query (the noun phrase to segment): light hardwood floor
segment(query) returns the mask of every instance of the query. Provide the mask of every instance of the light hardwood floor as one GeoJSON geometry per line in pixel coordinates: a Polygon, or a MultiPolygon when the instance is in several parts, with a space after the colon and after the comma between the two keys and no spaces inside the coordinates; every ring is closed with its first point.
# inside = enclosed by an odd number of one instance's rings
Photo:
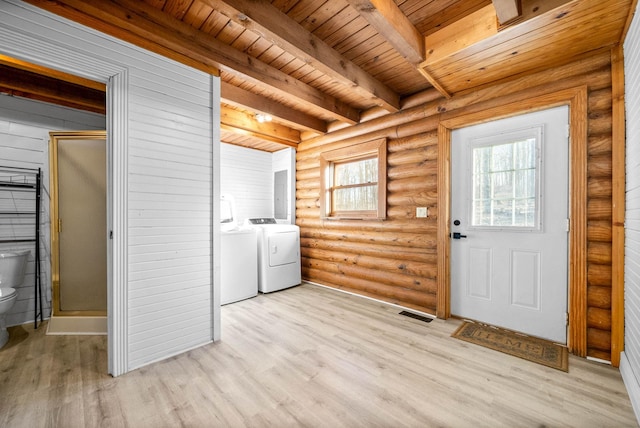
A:
{"type": "Polygon", "coordinates": [[[0,351],[0,427],[284,427],[299,426],[322,427],[552,427],[615,427],[638,426],[618,369],[571,356],[568,374],[451,338],[460,321],[435,321],[428,323],[398,315],[398,308],[307,284],[298,287],[223,307],[223,340],[115,378],[106,374],[106,336],[44,336],[45,328],[12,327],[10,343],[0,351]]]}

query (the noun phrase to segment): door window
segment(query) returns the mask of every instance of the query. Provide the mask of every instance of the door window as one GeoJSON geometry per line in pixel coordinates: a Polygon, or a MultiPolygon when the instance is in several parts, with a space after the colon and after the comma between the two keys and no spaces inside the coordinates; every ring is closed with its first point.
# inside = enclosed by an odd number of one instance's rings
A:
{"type": "Polygon", "coordinates": [[[485,138],[473,140],[471,144],[471,184],[472,194],[470,208],[471,227],[486,228],[533,230],[539,230],[541,225],[540,204],[540,175],[541,165],[540,146],[542,126],[503,135],[497,141],[493,136],[489,141],[485,138]]]}

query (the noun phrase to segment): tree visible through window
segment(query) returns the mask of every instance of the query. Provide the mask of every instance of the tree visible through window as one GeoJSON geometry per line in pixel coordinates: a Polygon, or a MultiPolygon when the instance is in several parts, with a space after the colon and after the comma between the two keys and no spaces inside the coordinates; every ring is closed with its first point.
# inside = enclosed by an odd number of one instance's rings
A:
{"type": "Polygon", "coordinates": [[[386,213],[386,139],[382,139],[359,144],[340,149],[321,153],[322,184],[321,215],[325,218],[384,218],[386,213]]]}
{"type": "Polygon", "coordinates": [[[537,228],[539,223],[539,140],[534,136],[509,142],[484,145],[473,148],[472,153],[473,172],[472,177],[473,194],[472,203],[472,225],[482,227],[498,227],[537,228]]]}

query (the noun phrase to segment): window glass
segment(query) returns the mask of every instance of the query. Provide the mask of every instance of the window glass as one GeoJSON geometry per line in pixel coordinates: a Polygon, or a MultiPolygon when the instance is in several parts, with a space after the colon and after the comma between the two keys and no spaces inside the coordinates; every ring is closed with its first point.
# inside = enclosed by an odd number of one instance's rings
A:
{"type": "Polygon", "coordinates": [[[537,150],[538,142],[536,138],[528,138],[517,141],[477,147],[472,148],[473,181],[472,226],[487,226],[533,228],[537,228],[538,210],[537,184],[539,172],[537,168],[537,150]]]}
{"type": "Polygon", "coordinates": [[[342,186],[366,183],[377,182],[378,170],[378,164],[377,158],[364,159],[351,162],[339,163],[335,163],[335,186],[342,186]]]}
{"type": "Polygon", "coordinates": [[[377,209],[377,185],[371,185],[371,186],[351,188],[334,189],[333,195],[334,199],[333,204],[334,211],[352,211],[375,210],[377,209]]]}
{"type": "Polygon", "coordinates": [[[320,210],[322,218],[349,219],[382,219],[386,217],[386,139],[379,139],[322,153],[320,158],[322,175],[321,186],[322,197],[320,201],[320,210]]]}

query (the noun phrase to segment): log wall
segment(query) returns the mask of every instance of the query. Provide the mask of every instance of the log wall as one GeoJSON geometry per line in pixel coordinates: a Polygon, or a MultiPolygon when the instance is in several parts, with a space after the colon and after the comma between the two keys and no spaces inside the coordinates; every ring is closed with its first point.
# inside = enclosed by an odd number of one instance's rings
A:
{"type": "Polygon", "coordinates": [[[302,142],[297,152],[297,182],[296,205],[297,223],[301,229],[302,278],[310,281],[375,298],[432,314],[436,314],[436,287],[437,269],[436,232],[438,212],[437,196],[438,124],[442,113],[446,112],[447,117],[483,106],[507,104],[518,98],[556,91],[587,84],[589,94],[588,123],[588,185],[587,284],[580,285],[587,288],[587,355],[609,361],[611,356],[612,168],[612,121],[611,54],[607,51],[558,67],[447,99],[424,96],[424,104],[407,107],[400,112],[302,142]],[[388,137],[387,186],[387,219],[383,221],[356,220],[346,221],[321,220],[319,206],[320,171],[318,158],[321,152],[380,137],[388,137]],[[416,207],[428,207],[429,218],[415,218],[416,207]]]}

